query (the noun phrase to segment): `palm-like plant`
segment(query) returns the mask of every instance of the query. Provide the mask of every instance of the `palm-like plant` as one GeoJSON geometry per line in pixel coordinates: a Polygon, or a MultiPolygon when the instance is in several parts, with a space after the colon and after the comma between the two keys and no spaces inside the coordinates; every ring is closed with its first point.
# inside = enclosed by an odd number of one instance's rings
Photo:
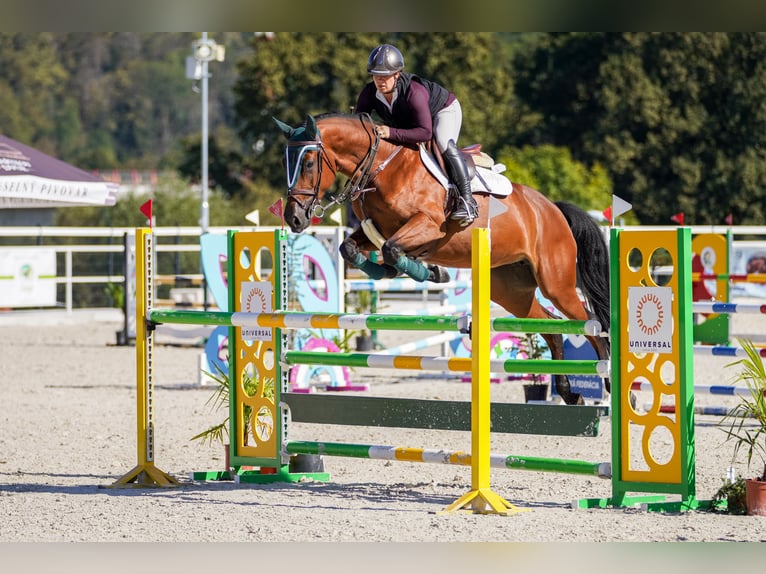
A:
{"type": "MultiPolygon", "coordinates": [[[[227,414],[224,420],[218,424],[214,425],[194,436],[189,440],[198,440],[211,445],[216,442],[225,444],[229,435],[229,400],[230,396],[229,383],[229,375],[214,363],[216,374],[203,371],[216,385],[214,392],[206,401],[206,405],[210,405],[212,411],[223,409],[227,414]]],[[[245,405],[243,435],[244,445],[247,445],[252,425],[252,407],[245,405]]],[[[258,391],[258,377],[251,377],[245,373],[244,378],[244,391],[248,396],[252,396],[258,391]]],[[[273,381],[265,380],[264,397],[274,400],[274,388],[273,381]]]]}
{"type": "Polygon", "coordinates": [[[739,339],[739,343],[745,351],[747,356],[728,364],[726,368],[733,367],[740,368],[732,382],[744,382],[749,392],[743,395],[739,395],[740,403],[722,419],[721,423],[727,436],[727,440],[735,441],[733,456],[735,460],[741,450],[746,450],[748,467],[755,455],[763,465],[760,475],[755,479],[766,482],[766,398],[764,394],[766,390],[766,370],[759,352],[749,339],[739,339]]]}

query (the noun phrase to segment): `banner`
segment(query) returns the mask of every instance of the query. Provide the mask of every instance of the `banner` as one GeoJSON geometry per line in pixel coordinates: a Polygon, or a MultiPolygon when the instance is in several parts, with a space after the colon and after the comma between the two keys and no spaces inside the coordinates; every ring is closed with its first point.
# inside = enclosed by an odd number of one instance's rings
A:
{"type": "Polygon", "coordinates": [[[56,250],[50,249],[1,248],[0,253],[0,308],[39,307],[55,307],[57,303],[56,294],[56,250]]]}

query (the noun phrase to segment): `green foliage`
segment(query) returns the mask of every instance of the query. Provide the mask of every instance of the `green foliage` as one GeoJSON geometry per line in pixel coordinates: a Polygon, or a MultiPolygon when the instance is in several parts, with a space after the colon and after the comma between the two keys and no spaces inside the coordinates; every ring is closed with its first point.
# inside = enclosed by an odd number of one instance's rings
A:
{"type": "Polygon", "coordinates": [[[55,128],[52,110],[57,110],[65,95],[64,81],[67,75],[57,56],[53,43],[54,34],[0,33],[0,67],[3,71],[0,81],[0,100],[4,105],[0,120],[0,133],[25,142],[34,141],[39,149],[47,153],[55,149],[55,128]]]}
{"type": "MultiPolygon", "coordinates": [[[[346,310],[350,309],[357,314],[369,314],[373,313],[373,292],[368,290],[357,290],[348,293],[346,296],[346,310]]],[[[367,329],[361,329],[357,331],[350,331],[357,335],[364,336],[370,335],[370,331],[367,329]]],[[[348,333],[346,337],[348,340],[348,333]]]]}
{"type": "Polygon", "coordinates": [[[733,482],[728,479],[724,480],[724,483],[714,495],[711,501],[711,510],[716,511],[725,510],[728,514],[741,515],[746,515],[746,481],[739,475],[733,482]]]}
{"type": "Polygon", "coordinates": [[[366,69],[367,57],[373,48],[383,42],[395,43],[404,54],[406,70],[438,82],[454,92],[461,101],[464,117],[460,144],[482,142],[490,151],[497,140],[518,122],[516,107],[510,104],[513,94],[509,60],[499,57],[501,41],[495,33],[410,33],[388,34],[348,33],[276,33],[272,39],[254,38],[252,56],[239,65],[240,78],[235,87],[237,116],[241,119],[240,135],[254,148],[253,167],[273,186],[284,186],[284,175],[281,162],[284,140],[272,120],[272,115],[291,125],[300,125],[308,113],[347,112],[354,108],[359,93],[369,79],[366,69]]]}
{"type": "MultiPolygon", "coordinates": [[[[368,78],[364,64],[371,49],[383,41],[401,47],[407,70],[442,83],[460,98],[464,117],[460,144],[481,143],[491,156],[508,155],[509,176],[537,188],[553,199],[564,199],[591,209],[604,209],[611,191],[633,204],[627,223],[671,224],[670,216],[683,211],[688,224],[719,224],[730,212],[737,224],[758,224],[766,218],[766,39],[765,33],[351,33],[283,32],[271,37],[231,31],[211,36],[226,47],[226,61],[210,63],[209,108],[211,187],[223,200],[236,199],[238,214],[218,204],[210,219],[224,213],[227,224],[240,225],[246,213],[263,205],[263,223],[280,223],[265,210],[284,190],[283,139],[271,121],[272,115],[296,126],[307,114],[350,110],[368,78]]],[[[179,169],[190,182],[198,181],[201,104],[195,81],[185,78],[185,62],[197,33],[106,32],[102,33],[0,33],[0,132],[84,169],[179,169]]],[[[187,212],[194,225],[200,216],[187,212]]]]}
{"type": "Polygon", "coordinates": [[[515,58],[517,95],[536,116],[536,121],[517,141],[537,145],[548,143],[569,148],[577,160],[589,165],[601,164],[607,169],[618,195],[631,202],[641,224],[670,224],[670,215],[683,211],[689,224],[721,223],[730,211],[738,223],[755,223],[764,220],[766,199],[766,110],[762,105],[766,92],[766,35],[759,33],[567,33],[544,35],[515,58]]]}
{"type": "Polygon", "coordinates": [[[105,293],[111,301],[113,307],[122,309],[124,306],[124,285],[120,284],[112,283],[108,283],[104,289],[105,293]]]}
{"type": "Polygon", "coordinates": [[[611,203],[612,188],[610,179],[603,167],[599,163],[590,168],[574,160],[568,148],[544,145],[539,147],[525,146],[520,149],[504,149],[496,159],[499,163],[503,163],[507,166],[506,176],[513,181],[527,185],[540,191],[552,201],[566,200],[576,204],[584,209],[602,210],[611,203]]]}
{"type": "MultiPolygon", "coordinates": [[[[211,445],[215,443],[225,444],[229,434],[229,405],[230,393],[228,372],[224,372],[218,365],[214,363],[216,374],[203,371],[216,385],[213,392],[205,403],[215,412],[222,410],[227,413],[225,419],[192,437],[190,440],[196,440],[211,445]]],[[[246,404],[243,413],[244,418],[243,439],[243,444],[247,446],[252,427],[253,408],[246,404]]],[[[259,387],[259,378],[248,376],[245,372],[243,384],[244,393],[248,396],[254,396],[259,387]]],[[[275,401],[274,379],[265,379],[263,397],[275,401]]]]}
{"type": "MultiPolygon", "coordinates": [[[[544,358],[544,353],[549,350],[548,346],[543,338],[536,334],[525,334],[524,338],[520,340],[519,351],[525,353],[528,359],[537,360],[544,358]]],[[[532,380],[533,384],[546,384],[549,379],[549,375],[531,374],[527,377],[532,380]]]]}
{"type": "Polygon", "coordinates": [[[721,424],[728,440],[734,441],[733,457],[735,460],[741,451],[746,451],[746,459],[749,467],[754,456],[760,459],[762,467],[757,480],[766,480],[766,398],[764,394],[766,390],[766,370],[759,352],[749,339],[738,339],[747,356],[727,365],[727,368],[738,368],[733,383],[744,382],[749,392],[745,395],[738,395],[740,403],[722,419],[721,424]]]}

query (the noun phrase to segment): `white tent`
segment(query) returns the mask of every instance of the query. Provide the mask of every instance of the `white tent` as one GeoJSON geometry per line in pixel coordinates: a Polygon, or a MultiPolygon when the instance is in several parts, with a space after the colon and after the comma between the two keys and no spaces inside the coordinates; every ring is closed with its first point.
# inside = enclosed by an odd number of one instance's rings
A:
{"type": "Polygon", "coordinates": [[[85,171],[50,156],[0,134],[0,209],[21,209],[61,207],[83,205],[95,205],[108,206],[115,205],[117,186],[85,171]]]}

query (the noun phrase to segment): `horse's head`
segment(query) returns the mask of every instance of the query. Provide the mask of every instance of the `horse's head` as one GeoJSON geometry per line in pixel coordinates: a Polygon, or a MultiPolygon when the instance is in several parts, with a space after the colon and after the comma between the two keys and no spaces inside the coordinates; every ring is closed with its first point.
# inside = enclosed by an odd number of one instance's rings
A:
{"type": "Polygon", "coordinates": [[[285,220],[293,232],[301,232],[309,226],[313,217],[322,217],[325,207],[321,203],[327,189],[333,182],[336,176],[336,169],[327,156],[315,118],[308,114],[304,125],[294,128],[276,118],[272,118],[287,138],[284,161],[287,178],[287,200],[284,212],[285,220]],[[324,165],[330,169],[324,170],[324,165]]]}

